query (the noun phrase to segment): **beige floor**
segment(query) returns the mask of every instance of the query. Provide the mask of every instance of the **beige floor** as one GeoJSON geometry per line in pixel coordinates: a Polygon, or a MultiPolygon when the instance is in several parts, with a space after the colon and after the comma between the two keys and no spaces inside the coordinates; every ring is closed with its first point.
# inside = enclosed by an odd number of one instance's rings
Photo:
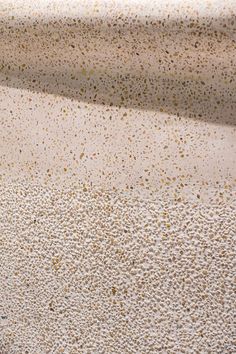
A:
{"type": "Polygon", "coordinates": [[[0,354],[89,353],[234,353],[234,272],[236,220],[236,97],[235,74],[236,68],[235,21],[236,7],[233,1],[212,1],[199,4],[193,1],[85,1],[80,4],[74,1],[38,1],[37,6],[30,1],[3,1],[0,5],[0,69],[0,235],[1,258],[0,279],[0,354]]]}

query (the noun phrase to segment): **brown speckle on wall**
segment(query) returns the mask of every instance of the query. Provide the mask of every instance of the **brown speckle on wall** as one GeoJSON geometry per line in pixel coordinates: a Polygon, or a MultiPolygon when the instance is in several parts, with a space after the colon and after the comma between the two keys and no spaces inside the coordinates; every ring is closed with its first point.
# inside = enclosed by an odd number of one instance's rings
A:
{"type": "Polygon", "coordinates": [[[236,352],[234,340],[234,277],[236,217],[236,5],[234,0],[195,1],[191,0],[86,0],[82,1],[70,0],[3,0],[0,5],[0,261],[0,354],[54,354],[193,353],[227,354],[236,352]]]}

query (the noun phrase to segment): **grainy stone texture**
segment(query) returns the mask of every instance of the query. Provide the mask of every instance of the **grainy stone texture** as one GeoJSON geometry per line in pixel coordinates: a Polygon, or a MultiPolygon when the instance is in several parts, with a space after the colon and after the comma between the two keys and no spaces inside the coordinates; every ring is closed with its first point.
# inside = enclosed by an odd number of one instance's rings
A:
{"type": "Polygon", "coordinates": [[[151,353],[163,352],[176,353],[180,352],[193,353],[233,353],[235,348],[233,342],[234,300],[233,277],[235,220],[236,216],[235,206],[216,199],[209,204],[165,201],[163,199],[152,201],[128,198],[124,195],[91,190],[80,187],[59,190],[55,188],[32,185],[13,184],[1,190],[1,226],[3,255],[1,273],[4,283],[0,295],[4,303],[3,314],[8,317],[3,333],[2,353],[9,353],[80,353],[151,353]]]}
{"type": "Polygon", "coordinates": [[[155,0],[151,1],[125,0],[121,1],[27,0],[4,1],[0,3],[0,255],[0,354],[54,354],[193,353],[227,354],[236,352],[234,337],[234,293],[236,214],[236,88],[235,84],[236,62],[236,1],[155,0]]]}

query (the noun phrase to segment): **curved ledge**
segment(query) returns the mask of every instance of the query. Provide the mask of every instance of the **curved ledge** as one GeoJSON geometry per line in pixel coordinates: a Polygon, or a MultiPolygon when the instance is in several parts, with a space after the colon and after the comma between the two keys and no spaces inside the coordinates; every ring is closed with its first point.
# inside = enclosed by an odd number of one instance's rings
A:
{"type": "Polygon", "coordinates": [[[236,47],[235,40],[236,26],[234,1],[212,1],[210,5],[201,6],[192,1],[128,1],[120,2],[103,1],[98,4],[93,1],[86,1],[81,4],[71,1],[54,1],[49,4],[45,1],[39,1],[36,6],[26,1],[6,2],[1,10],[0,31],[1,35],[0,42],[2,50],[0,56],[0,81],[2,85],[61,95],[81,101],[106,105],[130,107],[148,110],[162,111],[172,114],[223,124],[235,124],[236,98],[235,73],[236,67],[236,47]]]}

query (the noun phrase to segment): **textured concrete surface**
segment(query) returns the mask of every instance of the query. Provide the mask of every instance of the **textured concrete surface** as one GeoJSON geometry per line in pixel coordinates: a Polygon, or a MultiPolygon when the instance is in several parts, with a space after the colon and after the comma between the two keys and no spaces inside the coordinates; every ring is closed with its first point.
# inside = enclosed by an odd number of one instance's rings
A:
{"type": "Polygon", "coordinates": [[[234,339],[234,293],[236,213],[236,75],[236,8],[235,1],[179,1],[175,0],[149,1],[72,1],[5,1],[0,2],[0,179],[0,246],[1,250],[0,287],[0,354],[89,353],[234,353],[236,349],[234,339]]]}

